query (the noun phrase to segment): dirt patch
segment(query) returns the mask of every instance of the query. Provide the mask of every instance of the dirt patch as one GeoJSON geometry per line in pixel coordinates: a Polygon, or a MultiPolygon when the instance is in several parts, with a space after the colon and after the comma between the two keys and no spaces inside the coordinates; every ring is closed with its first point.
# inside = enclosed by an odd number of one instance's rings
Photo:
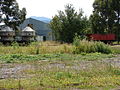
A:
{"type": "Polygon", "coordinates": [[[28,69],[30,70],[33,69],[37,70],[38,69],[44,69],[42,70],[55,68],[62,69],[66,69],[81,70],[91,68],[95,65],[95,63],[101,62],[99,63],[105,63],[110,64],[115,67],[120,67],[120,55],[116,55],[118,56],[110,59],[95,61],[75,61],[71,64],[73,65],[68,65],[65,63],[60,61],[54,62],[56,61],[43,61],[36,64],[1,64],[0,69],[0,79],[15,78],[25,78],[29,76],[27,75],[22,71],[24,71],[28,69]],[[44,65],[40,63],[45,63],[44,65]]]}
{"type": "Polygon", "coordinates": [[[114,67],[120,68],[120,55],[116,55],[116,57],[111,58],[103,60],[100,62],[104,62],[109,64],[113,66],[114,67]]]}
{"type": "Polygon", "coordinates": [[[24,75],[24,73],[22,71],[29,68],[30,69],[35,68],[31,65],[21,64],[1,64],[0,71],[0,79],[13,78],[24,78],[28,76],[24,75]]]}

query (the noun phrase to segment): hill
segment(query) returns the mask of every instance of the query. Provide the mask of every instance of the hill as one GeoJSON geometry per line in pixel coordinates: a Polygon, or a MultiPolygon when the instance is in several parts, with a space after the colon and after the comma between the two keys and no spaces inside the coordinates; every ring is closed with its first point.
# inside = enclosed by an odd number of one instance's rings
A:
{"type": "Polygon", "coordinates": [[[51,19],[46,17],[42,17],[32,16],[30,18],[38,20],[43,22],[48,23],[52,20],[51,19]]]}

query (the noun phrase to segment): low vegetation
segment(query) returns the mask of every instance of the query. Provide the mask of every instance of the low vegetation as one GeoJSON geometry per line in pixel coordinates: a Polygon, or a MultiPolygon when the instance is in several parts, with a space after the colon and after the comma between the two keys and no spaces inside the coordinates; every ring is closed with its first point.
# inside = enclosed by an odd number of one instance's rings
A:
{"type": "Polygon", "coordinates": [[[101,42],[97,42],[84,40],[78,40],[80,39],[76,40],[78,39],[74,40],[73,45],[72,44],[68,44],[64,43],[65,44],[61,44],[58,42],[46,42],[42,43],[44,42],[37,43],[39,42],[34,42],[31,44],[27,46],[19,46],[19,44],[18,43],[14,43],[10,46],[8,46],[0,45],[0,52],[1,56],[3,54],[24,54],[29,55],[44,54],[61,54],[66,53],[70,54],[74,53],[78,54],[83,53],[96,53],[94,52],[103,53],[107,53],[105,54],[113,53],[111,48],[110,46],[105,44],[101,42]]]}
{"type": "Polygon", "coordinates": [[[115,56],[112,54],[107,54],[109,55],[98,53],[91,53],[89,54],[83,53],[79,54],[46,54],[32,55],[27,55],[19,54],[15,54],[1,55],[0,58],[0,62],[3,63],[17,63],[28,62],[29,61],[30,62],[44,60],[49,60],[47,61],[51,60],[49,61],[54,60],[59,60],[57,61],[61,60],[59,61],[64,60],[68,60],[66,61],[73,60],[85,60],[90,61],[88,60],[93,61],[97,60],[101,59],[99,60],[106,58],[111,58],[115,56]]]}
{"type": "Polygon", "coordinates": [[[115,45],[111,46],[114,53],[116,54],[120,54],[120,45],[115,45]]]}
{"type": "Polygon", "coordinates": [[[83,53],[81,52],[88,53],[96,53],[94,52],[106,53],[107,54],[112,53],[112,50],[110,46],[105,44],[102,42],[89,41],[85,40],[81,40],[77,39],[79,40],[75,40],[73,44],[76,46],[75,49],[75,53],[83,53]]]}
{"type": "Polygon", "coordinates": [[[107,88],[111,88],[116,87],[120,85],[120,80],[119,82],[120,76],[120,72],[119,68],[114,67],[109,63],[107,63],[103,60],[105,59],[109,59],[113,57],[113,55],[109,55],[98,53],[94,53],[92,54],[82,54],[78,55],[62,54],[46,54],[34,56],[18,55],[16,55],[2,56],[0,59],[1,60],[7,61],[7,67],[2,64],[1,63],[0,71],[1,69],[1,68],[7,70],[7,73],[6,71],[4,72],[2,72],[4,77],[3,76],[0,80],[0,89],[17,89],[22,90],[20,89],[31,90],[39,90],[43,89],[54,90],[60,89],[64,90],[75,89],[92,89],[107,88]],[[9,75],[6,78],[6,73],[9,75]],[[19,71],[14,71],[14,69],[16,69],[19,71]],[[8,62],[9,59],[12,62],[8,62]],[[21,61],[23,63],[17,63],[21,61]],[[29,68],[27,67],[28,65],[29,67],[29,68]],[[20,69],[21,67],[21,71],[20,69]]]}
{"type": "Polygon", "coordinates": [[[119,47],[112,46],[112,47],[100,42],[86,41],[87,40],[77,41],[72,44],[61,44],[58,42],[35,42],[27,46],[21,46],[17,43],[14,43],[10,46],[5,46],[1,44],[0,47],[0,90],[8,89],[17,89],[22,90],[20,89],[31,90],[41,90],[45,89],[52,90],[63,89],[61,90],[78,89],[101,89],[108,90],[112,88],[116,87],[120,85],[120,72],[119,67],[115,66],[112,61],[108,61],[118,57],[113,53],[117,53],[117,51],[119,47]]]}
{"type": "Polygon", "coordinates": [[[61,44],[57,42],[46,42],[42,43],[44,42],[37,43],[39,42],[34,42],[29,45],[27,46],[19,46],[19,44],[15,43],[14,43],[10,46],[8,46],[0,45],[0,54],[23,54],[30,55],[41,54],[45,54],[54,53],[52,54],[59,53],[72,53],[73,49],[73,46],[71,45],[65,44],[61,44]]]}

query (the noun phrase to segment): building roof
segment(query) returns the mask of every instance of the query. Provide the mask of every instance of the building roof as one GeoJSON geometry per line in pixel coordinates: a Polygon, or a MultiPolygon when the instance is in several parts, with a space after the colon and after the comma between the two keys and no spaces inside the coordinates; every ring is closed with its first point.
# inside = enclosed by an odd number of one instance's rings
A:
{"type": "Polygon", "coordinates": [[[1,21],[0,26],[5,25],[5,24],[6,23],[2,22],[1,21]]]}
{"type": "Polygon", "coordinates": [[[13,29],[7,26],[3,26],[5,27],[2,27],[0,31],[10,31],[8,32],[13,31],[15,31],[13,29]]]}
{"type": "Polygon", "coordinates": [[[22,31],[34,32],[36,31],[31,28],[27,26],[28,27],[25,27],[22,31]]]}

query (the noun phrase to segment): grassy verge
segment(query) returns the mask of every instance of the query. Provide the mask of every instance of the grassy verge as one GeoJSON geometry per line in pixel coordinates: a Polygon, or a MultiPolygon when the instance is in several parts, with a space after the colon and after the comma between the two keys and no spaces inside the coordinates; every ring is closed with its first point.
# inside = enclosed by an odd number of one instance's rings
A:
{"type": "MultiPolygon", "coordinates": [[[[115,87],[120,86],[120,69],[119,67],[115,67],[109,62],[105,62],[105,60],[108,60],[116,56],[112,54],[105,54],[99,53],[97,52],[104,49],[105,53],[106,47],[108,51],[109,49],[105,44],[105,48],[103,43],[97,43],[95,44],[94,42],[91,43],[87,41],[86,40],[84,44],[78,43],[82,46],[76,47],[74,45],[66,44],[62,44],[54,42],[34,43],[28,46],[20,46],[15,44],[12,46],[0,46],[0,90],[11,90],[9,89],[18,90],[59,90],[57,89],[64,90],[84,89],[88,89],[99,90],[97,89],[104,90],[108,90],[115,87]],[[99,48],[95,47],[96,44],[97,44],[99,48]],[[3,77],[5,78],[1,78],[1,75],[5,76],[3,77]],[[90,44],[87,46],[86,42],[90,44]],[[96,52],[94,53],[88,53],[90,52],[96,52]],[[89,50],[89,52],[85,51],[89,50]],[[92,46],[93,50],[91,48],[92,46]],[[74,54],[77,53],[79,54],[74,54]]],[[[119,47],[112,47],[112,49],[114,53],[118,53],[119,51],[119,47]]]]}
{"type": "Polygon", "coordinates": [[[89,61],[90,59],[90,61],[99,60],[107,58],[110,58],[116,56],[112,54],[108,54],[94,53],[85,54],[87,53],[82,53],[80,54],[46,54],[32,55],[17,54],[10,54],[4,55],[0,55],[0,61],[4,63],[15,63],[19,62],[17,63],[26,62],[35,61],[46,60],[50,60],[48,61],[53,60],[68,60],[66,61],[73,60],[85,60],[89,61]]]}
{"type": "MultiPolygon", "coordinates": [[[[35,90],[56,90],[60,89],[65,90],[73,89],[73,90],[77,88],[80,89],[95,89],[97,90],[99,88],[112,88],[120,85],[120,70],[117,68],[112,67],[111,65],[104,62],[98,62],[100,61],[98,60],[111,58],[115,55],[109,54],[94,53],[88,54],[83,53],[81,54],[51,54],[31,55],[21,55],[17,54],[7,55],[1,55],[0,60],[2,62],[7,63],[11,63],[6,65],[8,66],[10,65],[10,68],[14,68],[15,67],[15,63],[17,63],[17,67],[18,66],[22,64],[27,65],[27,64],[34,68],[26,68],[19,72],[20,73],[15,73],[16,76],[21,74],[22,76],[26,76],[24,77],[12,78],[9,76],[11,78],[1,79],[0,80],[0,89],[16,89],[35,90]],[[13,63],[13,67],[12,65],[13,63]]],[[[0,67],[1,68],[5,67],[3,66],[4,67],[0,67]]]]}
{"type": "Polygon", "coordinates": [[[75,47],[69,44],[61,44],[58,42],[34,42],[29,45],[25,46],[19,46],[17,43],[12,45],[13,46],[8,46],[0,45],[0,55],[9,54],[22,54],[29,55],[44,54],[49,54],[64,53],[72,53],[74,48],[75,47]]]}
{"type": "Polygon", "coordinates": [[[9,54],[24,54],[29,55],[44,54],[58,54],[58,53],[62,54],[66,53],[69,54],[76,53],[74,54],[87,53],[97,53],[95,52],[108,54],[112,53],[112,50],[110,46],[105,44],[101,42],[97,42],[84,40],[80,41],[82,40],[77,40],[79,41],[76,40],[73,44],[69,44],[63,43],[65,44],[61,44],[58,42],[35,42],[27,46],[19,46],[19,44],[15,43],[12,44],[12,46],[8,46],[0,45],[0,55],[9,54]]]}
{"type": "Polygon", "coordinates": [[[114,53],[116,54],[120,54],[120,45],[113,45],[115,46],[111,46],[114,53]]]}
{"type": "Polygon", "coordinates": [[[26,78],[16,78],[0,79],[0,89],[16,89],[35,90],[55,90],[59,89],[66,90],[73,89],[73,90],[77,88],[78,89],[93,89],[97,90],[100,88],[102,88],[102,90],[108,90],[111,88],[116,87],[120,85],[120,72],[119,68],[115,68],[108,64],[103,62],[97,62],[87,63],[81,62],[77,60],[73,61],[67,61],[67,63],[64,59],[63,61],[45,61],[29,63],[29,65],[34,66],[34,68],[33,69],[29,68],[25,69],[20,73],[19,74],[27,75],[26,78]],[[107,87],[108,89],[103,89],[107,87]]]}

